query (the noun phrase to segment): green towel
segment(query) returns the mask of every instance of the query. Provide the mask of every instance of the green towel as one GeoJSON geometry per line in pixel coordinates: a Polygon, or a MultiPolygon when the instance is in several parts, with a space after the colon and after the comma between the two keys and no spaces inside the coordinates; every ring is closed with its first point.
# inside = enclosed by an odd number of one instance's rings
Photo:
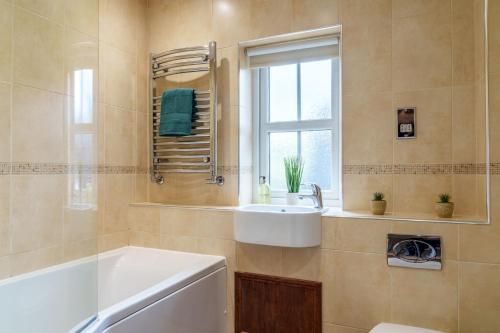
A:
{"type": "Polygon", "coordinates": [[[194,97],[195,99],[194,89],[184,88],[177,89],[165,90],[162,95],[161,104],[161,113],[159,131],[159,136],[186,136],[192,134],[192,121],[195,114],[194,110],[195,106],[194,97]]]}

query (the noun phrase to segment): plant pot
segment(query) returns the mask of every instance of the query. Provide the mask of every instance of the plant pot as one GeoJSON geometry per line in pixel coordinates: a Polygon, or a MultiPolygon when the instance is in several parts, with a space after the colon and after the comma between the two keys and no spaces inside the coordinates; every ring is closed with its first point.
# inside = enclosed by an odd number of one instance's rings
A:
{"type": "Polygon", "coordinates": [[[438,216],[438,217],[443,218],[451,218],[453,215],[454,207],[454,203],[451,202],[447,203],[441,203],[439,202],[435,204],[435,209],[438,216]]]}
{"type": "Polygon", "coordinates": [[[371,203],[371,208],[372,214],[377,215],[384,215],[386,210],[387,204],[388,203],[384,200],[372,200],[371,203]]]}
{"type": "Polygon", "coordinates": [[[298,205],[298,193],[287,193],[286,197],[286,201],[287,205],[298,205]]]}

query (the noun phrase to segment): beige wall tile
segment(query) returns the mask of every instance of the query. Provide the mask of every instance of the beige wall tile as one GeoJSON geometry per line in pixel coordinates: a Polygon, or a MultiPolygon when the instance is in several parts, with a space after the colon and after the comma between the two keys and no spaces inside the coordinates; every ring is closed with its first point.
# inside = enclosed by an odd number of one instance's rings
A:
{"type": "Polygon", "coordinates": [[[64,197],[66,190],[66,184],[64,176],[56,175],[31,175],[23,176],[19,175],[11,177],[11,197],[12,251],[16,253],[21,252],[56,246],[61,243],[63,230],[63,225],[62,221],[64,197]]]}
{"type": "Polygon", "coordinates": [[[16,8],[14,18],[14,28],[13,43],[14,47],[13,56],[13,78],[14,82],[52,91],[64,93],[64,38],[63,27],[40,17],[20,9],[16,8]]]}
{"type": "Polygon", "coordinates": [[[136,101],[137,77],[136,56],[122,51],[105,43],[100,43],[99,47],[100,89],[99,97],[101,102],[126,109],[132,111],[136,111],[136,101]]]}
{"type": "Polygon", "coordinates": [[[233,223],[233,213],[229,211],[206,210],[201,212],[197,217],[198,221],[198,235],[201,237],[222,239],[231,240],[234,238],[233,223]]]}
{"type": "Polygon", "coordinates": [[[201,211],[193,209],[173,208],[161,208],[160,213],[160,229],[162,234],[166,234],[173,237],[183,236],[196,237],[199,235],[199,218],[201,214],[201,211]]]}
{"type": "Polygon", "coordinates": [[[442,271],[419,270],[400,268],[391,268],[392,293],[391,298],[391,322],[448,332],[449,333],[458,332],[458,285],[459,277],[458,262],[446,261],[442,271]]]}
{"type": "Polygon", "coordinates": [[[323,228],[323,238],[326,242],[322,243],[322,248],[327,248],[344,251],[375,253],[386,254],[387,234],[391,233],[391,225],[390,221],[378,220],[355,219],[337,218],[323,218],[323,225],[328,224],[328,228],[323,228]],[[336,226],[333,228],[332,224],[336,226]]]}
{"type": "MultiPolygon", "coordinates": [[[[236,266],[236,242],[231,240],[226,240],[207,238],[197,238],[197,249],[199,253],[205,254],[222,256],[226,257],[228,270],[234,273],[236,266]]],[[[229,284],[234,282],[232,277],[228,280],[229,284]]],[[[233,290],[229,289],[231,295],[233,290]]]]}
{"type": "Polygon", "coordinates": [[[461,276],[460,283],[460,332],[477,332],[492,333],[500,331],[500,318],[498,315],[500,300],[500,292],[498,286],[498,282],[500,279],[500,265],[490,265],[474,263],[462,263],[460,272],[461,276]]]}
{"type": "Polygon", "coordinates": [[[131,230],[135,231],[150,232],[148,233],[160,234],[160,208],[154,207],[142,207],[130,206],[128,209],[128,216],[129,226],[131,230]]]}
{"type": "Polygon", "coordinates": [[[35,13],[56,23],[60,24],[64,24],[64,0],[14,0],[14,4],[25,9],[35,13]]]}
{"type": "Polygon", "coordinates": [[[137,0],[99,0],[99,39],[106,43],[122,50],[133,54],[137,54],[137,49],[138,17],[137,13],[139,8],[137,0]]]}
{"type": "Polygon", "coordinates": [[[177,251],[188,252],[192,252],[196,253],[198,250],[198,239],[194,237],[188,236],[173,236],[166,234],[160,234],[160,247],[163,249],[177,251]]]}
{"type": "Polygon", "coordinates": [[[368,2],[363,0],[341,0],[341,24],[347,28],[354,26],[372,26],[380,24],[380,22],[386,22],[391,20],[392,15],[391,0],[373,0],[368,2]]]}
{"type": "Polygon", "coordinates": [[[308,280],[316,281],[320,280],[321,274],[321,255],[322,251],[318,248],[283,248],[282,259],[282,275],[287,277],[308,280]]]}
{"type": "Polygon", "coordinates": [[[82,209],[81,207],[73,206],[69,203],[67,203],[64,208],[63,212],[64,242],[71,243],[96,238],[98,231],[98,211],[94,208],[82,209]]]}
{"type": "Polygon", "coordinates": [[[32,251],[20,253],[13,254],[11,257],[11,275],[13,276],[29,272],[51,266],[61,263],[63,258],[63,252],[62,247],[58,246],[43,248],[32,251]]]}
{"type": "Polygon", "coordinates": [[[393,149],[394,123],[395,115],[392,109],[392,97],[390,93],[382,93],[378,94],[356,94],[343,96],[342,122],[343,132],[343,164],[392,164],[393,160],[393,149]],[[377,136],[377,140],[372,139],[375,132],[377,136]]]}
{"type": "MultiPolygon", "coordinates": [[[[474,85],[467,85],[465,86],[454,86],[452,89],[452,140],[452,159],[454,163],[472,163],[476,162],[476,148],[476,126],[480,124],[475,124],[476,120],[475,108],[476,104],[476,98],[475,94],[476,90],[474,85]]],[[[483,129],[485,125],[483,122],[483,129]]]]}
{"type": "Polygon", "coordinates": [[[475,20],[475,11],[476,1],[466,0],[452,0],[452,22],[453,26],[452,31],[452,46],[453,84],[457,85],[474,83],[476,76],[475,70],[476,66],[475,60],[476,48],[481,45],[475,41],[476,33],[476,29],[484,29],[483,18],[479,22],[475,20]]]}
{"type": "Polygon", "coordinates": [[[150,145],[149,136],[149,118],[148,113],[142,112],[137,112],[136,117],[136,127],[137,131],[136,136],[136,160],[134,165],[147,169],[150,162],[149,159],[149,143],[150,145]]]}
{"type": "Polygon", "coordinates": [[[255,1],[250,1],[251,5],[250,9],[251,17],[252,38],[255,38],[269,36],[286,33],[291,31],[292,17],[293,8],[292,7],[292,0],[272,1],[274,0],[253,0],[255,1]]]}
{"type": "Polygon", "coordinates": [[[155,53],[171,49],[186,47],[196,45],[206,45],[208,41],[212,38],[213,34],[211,12],[212,14],[212,4],[211,0],[175,0],[169,1],[159,0],[149,1],[148,7],[150,36],[150,49],[155,53]],[[168,34],[169,31],[183,31],[182,35],[181,33],[168,34]],[[169,38],[165,38],[167,32],[169,38]]]}
{"type": "Polygon", "coordinates": [[[293,31],[299,31],[340,24],[340,0],[293,0],[292,4],[293,8],[292,28],[293,31]]]}
{"type": "Polygon", "coordinates": [[[10,148],[11,140],[11,85],[9,84],[0,83],[0,161],[10,161],[11,155],[11,146],[10,148]]]}
{"type": "Polygon", "coordinates": [[[10,176],[0,176],[0,257],[7,255],[11,252],[10,239],[11,241],[10,208],[10,176]]]}
{"type": "Polygon", "coordinates": [[[105,158],[106,164],[111,165],[134,166],[136,161],[135,158],[136,131],[135,133],[136,123],[136,113],[111,106],[105,106],[104,110],[105,114],[105,158]]]}
{"type": "Polygon", "coordinates": [[[137,174],[135,177],[135,191],[134,196],[135,194],[134,202],[148,202],[148,185],[150,181],[150,179],[149,174],[137,174]]]}
{"type": "Polygon", "coordinates": [[[410,222],[404,221],[402,222],[393,222],[392,233],[399,234],[439,236],[441,236],[442,246],[442,257],[446,260],[458,260],[458,253],[459,227],[457,224],[441,223],[410,222]]]}
{"type": "Polygon", "coordinates": [[[342,31],[342,55],[345,61],[351,61],[355,63],[370,62],[385,57],[390,61],[390,55],[392,51],[392,42],[391,38],[392,34],[392,29],[390,17],[385,19],[381,17],[378,23],[379,24],[371,25],[360,23],[355,25],[349,26],[349,28],[342,31]]]}
{"type": "Polygon", "coordinates": [[[368,331],[363,329],[353,328],[345,326],[342,326],[326,323],[323,326],[323,332],[326,333],[368,333],[368,331]]]}
{"type": "Polygon", "coordinates": [[[129,203],[133,201],[134,191],[134,180],[135,176],[130,174],[109,174],[105,176],[105,203],[103,232],[106,234],[111,233],[122,232],[127,233],[129,228],[128,221],[128,211],[129,203]]]}
{"type": "Polygon", "coordinates": [[[63,260],[68,261],[75,260],[86,257],[95,256],[96,262],[97,262],[98,247],[98,243],[97,234],[94,234],[93,238],[71,242],[64,242],[63,254],[63,260]]]}
{"type": "Polygon", "coordinates": [[[452,47],[451,24],[451,11],[450,0],[412,1],[403,0],[394,2],[393,35],[393,52],[392,56],[393,62],[392,82],[394,91],[403,91],[443,87],[451,84],[451,76],[452,70],[451,63],[452,47]]]}
{"type": "Polygon", "coordinates": [[[120,231],[118,232],[108,233],[99,235],[98,242],[98,246],[99,252],[103,252],[115,249],[129,245],[129,235],[128,231],[120,231]]]}
{"type": "Polygon", "coordinates": [[[500,97],[500,74],[491,74],[489,77],[489,92],[490,96],[489,101],[489,108],[490,141],[491,146],[490,151],[490,155],[491,161],[500,161],[500,97]]]}
{"type": "Polygon", "coordinates": [[[252,17],[251,8],[251,1],[245,0],[214,0],[212,7],[213,9],[212,24],[214,31],[214,37],[218,43],[218,47],[236,46],[238,42],[248,40],[253,37],[253,32],[251,28],[252,17]],[[229,30],[228,27],[232,27],[229,30]]]}
{"type": "Polygon", "coordinates": [[[11,258],[10,256],[3,256],[5,257],[0,257],[0,279],[4,279],[9,277],[11,274],[10,264],[11,258]]]}
{"type": "Polygon", "coordinates": [[[365,175],[343,174],[343,208],[346,210],[356,210],[369,211],[373,193],[376,192],[381,192],[385,194],[385,200],[388,202],[387,207],[387,211],[392,211],[394,206],[393,197],[393,175],[365,175]]]}
{"type": "Polygon", "coordinates": [[[488,13],[488,32],[489,56],[490,73],[500,74],[500,65],[497,59],[500,52],[500,24],[498,19],[500,16],[500,4],[496,1],[488,1],[489,8],[488,13]]]}
{"type": "Polygon", "coordinates": [[[65,153],[63,115],[63,96],[61,95],[41,90],[17,85],[13,85],[13,92],[12,121],[12,160],[19,162],[44,162],[61,163],[65,162],[65,153]]]}
{"type": "Polygon", "coordinates": [[[2,28],[0,31],[0,80],[5,81],[11,81],[11,68],[12,36],[13,10],[11,5],[4,2],[0,2],[0,25],[2,28]]]}
{"type": "Polygon", "coordinates": [[[390,275],[385,263],[385,255],[342,252],[336,252],[328,250],[323,250],[322,257],[323,307],[323,320],[332,323],[345,326],[352,326],[367,329],[371,329],[378,323],[389,320],[390,314],[390,275]]]}
{"type": "Polygon", "coordinates": [[[401,18],[413,16],[423,15],[427,15],[438,12],[442,13],[446,12],[451,3],[450,0],[427,0],[423,1],[403,0],[393,0],[393,16],[396,18],[401,18]]]}
{"type": "Polygon", "coordinates": [[[98,37],[99,23],[98,17],[99,15],[99,0],[65,0],[65,24],[79,31],[94,37],[98,37]]]}
{"type": "Polygon", "coordinates": [[[454,214],[458,216],[468,216],[470,217],[478,215],[478,202],[476,198],[481,196],[481,193],[476,193],[477,189],[477,184],[478,179],[477,175],[455,174],[452,179],[453,190],[451,194],[452,196],[452,200],[455,204],[454,214]]]}
{"type": "Polygon", "coordinates": [[[132,230],[129,234],[130,239],[128,243],[132,246],[135,246],[155,248],[160,248],[161,244],[160,239],[161,235],[158,233],[154,233],[139,231],[132,230]]]}
{"type": "Polygon", "coordinates": [[[393,108],[412,106],[417,108],[416,119],[416,139],[408,140],[395,140],[394,153],[394,162],[403,164],[410,163],[450,163],[452,160],[452,148],[451,141],[452,133],[451,129],[452,123],[452,117],[451,106],[452,96],[450,88],[427,90],[394,94],[393,108]]]}
{"type": "Polygon", "coordinates": [[[350,59],[344,58],[342,62],[342,84],[343,94],[353,95],[362,92],[376,93],[381,92],[389,92],[391,89],[391,62],[389,54],[379,54],[369,62],[365,61],[357,62],[350,59]]]}
{"type": "Polygon", "coordinates": [[[236,249],[237,257],[237,267],[239,271],[279,276],[282,272],[283,262],[283,248],[279,247],[266,246],[237,243],[236,249]]]}
{"type": "Polygon", "coordinates": [[[500,221],[500,209],[498,204],[497,204],[500,192],[500,181],[498,176],[493,176],[491,199],[492,207],[491,225],[460,225],[460,260],[468,262],[479,262],[500,264],[500,251],[498,251],[498,244],[500,244],[500,225],[498,221],[500,221]]]}

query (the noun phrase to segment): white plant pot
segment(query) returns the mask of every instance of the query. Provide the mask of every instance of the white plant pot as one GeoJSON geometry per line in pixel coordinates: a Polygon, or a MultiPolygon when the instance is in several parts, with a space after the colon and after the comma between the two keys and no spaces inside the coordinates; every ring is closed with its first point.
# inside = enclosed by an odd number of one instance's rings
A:
{"type": "Polygon", "coordinates": [[[287,193],[286,199],[287,205],[298,205],[298,193],[287,193]]]}

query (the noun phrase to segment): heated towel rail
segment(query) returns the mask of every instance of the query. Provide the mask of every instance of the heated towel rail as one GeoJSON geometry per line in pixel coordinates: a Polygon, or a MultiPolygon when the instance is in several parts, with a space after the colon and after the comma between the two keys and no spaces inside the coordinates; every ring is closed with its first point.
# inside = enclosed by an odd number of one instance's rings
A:
{"type": "Polygon", "coordinates": [[[217,63],[216,54],[216,41],[211,41],[208,46],[199,46],[172,50],[156,54],[151,54],[150,90],[151,112],[150,130],[151,162],[150,172],[152,181],[161,184],[165,182],[165,174],[171,173],[198,174],[209,174],[208,183],[222,185],[225,179],[217,174],[217,93],[216,70],[217,63]],[[161,113],[161,99],[162,91],[157,91],[157,81],[168,76],[196,72],[208,72],[209,78],[208,90],[195,89],[195,103],[196,113],[192,126],[192,135],[176,137],[165,137],[159,135],[159,128],[161,113]]]}

